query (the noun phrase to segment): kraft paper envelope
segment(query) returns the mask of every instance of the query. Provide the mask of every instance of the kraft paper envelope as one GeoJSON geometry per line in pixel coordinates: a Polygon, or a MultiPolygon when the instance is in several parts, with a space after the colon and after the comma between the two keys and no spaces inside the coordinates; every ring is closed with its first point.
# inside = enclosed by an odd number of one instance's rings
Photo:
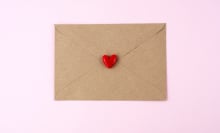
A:
{"type": "Polygon", "coordinates": [[[166,100],[167,95],[166,82],[166,24],[160,23],[158,24],[56,24],[55,27],[55,99],[58,100],[166,100]],[[110,70],[103,64],[102,57],[105,54],[109,55],[116,54],[118,57],[118,61],[110,70]]]}

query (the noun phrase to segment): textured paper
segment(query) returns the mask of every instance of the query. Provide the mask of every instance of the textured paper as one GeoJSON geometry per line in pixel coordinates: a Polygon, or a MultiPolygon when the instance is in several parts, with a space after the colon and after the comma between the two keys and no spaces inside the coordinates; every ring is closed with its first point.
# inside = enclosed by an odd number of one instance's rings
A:
{"type": "Polygon", "coordinates": [[[56,24],[55,27],[55,99],[58,100],[166,100],[167,95],[166,82],[166,24],[159,23],[161,24],[56,24]],[[106,68],[102,61],[102,56],[105,54],[111,55],[116,53],[118,57],[118,61],[114,67],[110,69],[106,68]]]}

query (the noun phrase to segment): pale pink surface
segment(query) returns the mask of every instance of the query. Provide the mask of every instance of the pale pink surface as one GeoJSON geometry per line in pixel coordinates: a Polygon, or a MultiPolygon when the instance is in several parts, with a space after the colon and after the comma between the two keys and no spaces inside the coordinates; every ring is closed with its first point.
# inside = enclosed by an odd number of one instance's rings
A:
{"type": "Polygon", "coordinates": [[[166,0],[77,0],[0,0],[0,133],[219,133],[220,131],[220,31],[220,2],[217,0],[181,0],[183,1],[166,0]],[[54,24],[60,23],[150,23],[153,22],[167,22],[167,55],[168,89],[168,101],[161,102],[109,101],[54,101],[54,24]]]}

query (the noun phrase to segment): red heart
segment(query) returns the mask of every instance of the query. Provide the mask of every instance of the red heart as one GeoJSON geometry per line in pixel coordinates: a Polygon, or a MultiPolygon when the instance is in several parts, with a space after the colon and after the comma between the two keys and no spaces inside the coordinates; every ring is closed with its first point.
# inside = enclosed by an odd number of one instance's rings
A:
{"type": "Polygon", "coordinates": [[[117,61],[117,56],[115,55],[110,56],[106,55],[103,55],[103,59],[102,57],[103,61],[103,62],[107,68],[112,68],[113,66],[117,61]]]}

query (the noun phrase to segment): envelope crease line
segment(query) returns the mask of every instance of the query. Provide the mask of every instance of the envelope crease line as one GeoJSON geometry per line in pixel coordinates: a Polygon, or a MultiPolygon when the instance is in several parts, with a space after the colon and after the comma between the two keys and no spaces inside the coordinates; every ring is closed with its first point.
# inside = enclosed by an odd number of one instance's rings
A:
{"type": "Polygon", "coordinates": [[[72,80],[62,88],[58,90],[60,91],[57,92],[58,94],[61,90],[62,91],[73,83],[82,78],[86,76],[91,72],[94,70],[92,69],[90,69],[90,70],[82,74],[76,78],[72,80]]]}
{"type": "Polygon", "coordinates": [[[128,55],[133,52],[133,51],[137,49],[141,46],[144,45],[144,44],[152,39],[153,39],[154,36],[159,34],[160,33],[164,30],[165,30],[166,25],[163,26],[163,27],[156,32],[148,39],[143,41],[138,45],[124,54],[124,55],[121,56],[124,57],[128,55]]]}
{"type": "MultiPolygon", "coordinates": [[[[124,68],[136,75],[136,77],[137,77],[142,80],[144,80],[137,75],[139,74],[137,74],[133,71],[128,68],[124,65],[121,64],[123,67],[124,68]]],[[[154,84],[149,81],[145,80],[144,81],[144,82],[148,82],[149,83],[154,87],[155,87],[158,92],[160,92],[158,87],[154,84]]]]}

